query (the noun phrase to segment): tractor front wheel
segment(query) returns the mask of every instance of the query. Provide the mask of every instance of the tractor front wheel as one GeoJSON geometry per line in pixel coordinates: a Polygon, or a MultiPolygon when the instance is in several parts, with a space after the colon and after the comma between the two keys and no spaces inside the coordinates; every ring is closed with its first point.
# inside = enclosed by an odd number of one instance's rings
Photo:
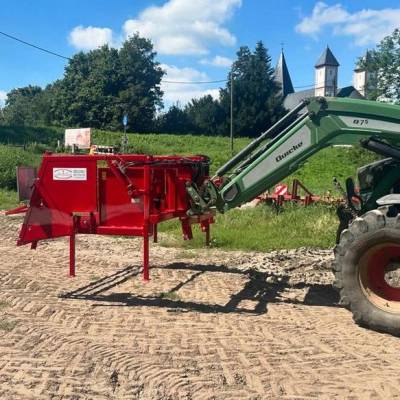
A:
{"type": "Polygon", "coordinates": [[[382,207],[367,213],[363,216],[355,219],[342,233],[338,244],[335,249],[335,258],[333,265],[335,276],[335,286],[340,293],[341,303],[346,306],[352,311],[355,322],[362,326],[368,327],[375,330],[400,335],[400,215],[395,207],[382,207]]]}

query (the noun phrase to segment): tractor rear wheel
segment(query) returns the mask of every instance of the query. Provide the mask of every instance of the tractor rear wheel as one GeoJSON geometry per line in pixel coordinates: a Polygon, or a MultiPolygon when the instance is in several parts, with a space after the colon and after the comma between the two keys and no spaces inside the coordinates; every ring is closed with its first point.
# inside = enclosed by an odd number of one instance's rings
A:
{"type": "Polygon", "coordinates": [[[335,249],[335,258],[333,265],[335,276],[335,281],[334,285],[340,293],[341,303],[346,306],[352,311],[355,322],[362,326],[368,327],[375,330],[400,335],[400,215],[395,207],[385,206],[369,212],[361,217],[354,219],[347,229],[342,232],[339,242],[335,249]]]}

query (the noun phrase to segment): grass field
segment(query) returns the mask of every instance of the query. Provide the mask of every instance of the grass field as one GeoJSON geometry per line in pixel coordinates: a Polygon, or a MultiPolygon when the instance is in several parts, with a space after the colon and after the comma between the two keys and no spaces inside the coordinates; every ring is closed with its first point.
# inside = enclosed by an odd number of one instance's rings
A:
{"type": "Polygon", "coordinates": [[[0,145],[0,187],[5,189],[16,190],[16,166],[24,165],[31,166],[35,166],[39,165],[41,157],[40,153],[35,151],[31,148],[24,150],[23,148],[4,145],[0,145]]]}
{"type": "MultiPolygon", "coordinates": [[[[213,228],[213,246],[228,249],[257,250],[264,251],[268,250],[306,246],[311,247],[331,247],[334,243],[337,224],[334,208],[327,206],[314,206],[307,208],[295,206],[286,206],[278,215],[274,209],[267,206],[260,206],[255,208],[233,210],[225,215],[218,215],[217,222],[213,228]]],[[[299,178],[313,193],[322,194],[332,190],[332,177],[335,176],[342,181],[349,176],[354,176],[357,168],[374,160],[373,155],[358,148],[327,148],[314,156],[298,171],[284,181],[290,183],[294,177],[299,178]]],[[[212,159],[212,173],[230,158],[229,138],[184,135],[148,134],[128,134],[129,152],[151,154],[206,154],[212,159]]],[[[40,161],[40,154],[45,148],[54,149],[54,144],[61,137],[58,129],[47,129],[38,136],[42,142],[26,146],[26,150],[20,147],[0,145],[0,209],[7,209],[16,205],[15,182],[15,166],[20,165],[38,165],[40,161]]],[[[23,137],[31,138],[37,133],[36,129],[24,128],[27,132],[25,136],[21,127],[14,135],[11,128],[7,128],[7,135],[3,135],[5,129],[0,127],[0,142],[4,142],[4,138],[13,143],[24,143],[23,137]]],[[[105,145],[120,145],[121,133],[94,130],[93,143],[105,145]]],[[[176,222],[172,221],[159,226],[162,232],[170,233],[170,239],[164,241],[165,245],[182,244],[180,228],[176,222]]],[[[194,247],[203,246],[203,237],[199,232],[193,241],[185,242],[183,246],[194,247]]],[[[235,139],[235,153],[250,142],[247,138],[235,139]]]]}
{"type": "MultiPolygon", "coordinates": [[[[318,205],[314,205],[307,207],[292,205],[286,205],[282,211],[278,213],[274,208],[266,205],[260,205],[254,208],[230,210],[227,214],[217,215],[216,223],[211,226],[212,238],[211,247],[233,250],[235,249],[242,250],[269,251],[279,249],[289,249],[301,247],[326,248],[334,246],[336,230],[338,224],[334,207],[318,205]]],[[[182,237],[180,224],[174,220],[160,225],[160,231],[171,234],[160,243],[167,246],[174,246],[181,245],[187,248],[194,248],[203,247],[205,238],[198,227],[193,228],[194,240],[182,242],[182,237]]]]}
{"type": "Polygon", "coordinates": [[[16,206],[18,203],[17,193],[15,191],[4,189],[6,188],[0,188],[0,210],[5,210],[10,209],[16,206]]]}
{"type": "Polygon", "coordinates": [[[36,127],[14,126],[0,126],[0,143],[7,144],[17,145],[21,145],[33,143],[39,143],[54,147],[57,145],[57,140],[62,140],[64,131],[62,128],[48,127],[36,127]]]}

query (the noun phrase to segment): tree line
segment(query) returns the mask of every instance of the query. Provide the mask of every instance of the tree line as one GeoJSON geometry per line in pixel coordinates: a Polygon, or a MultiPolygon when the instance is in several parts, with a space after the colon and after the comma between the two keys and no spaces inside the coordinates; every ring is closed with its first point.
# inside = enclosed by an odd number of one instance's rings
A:
{"type": "MultiPolygon", "coordinates": [[[[192,100],[184,107],[174,105],[163,113],[163,95],[161,84],[164,74],[151,41],[136,34],[125,41],[119,50],[106,45],[87,53],[80,52],[73,56],[66,65],[63,77],[46,87],[30,86],[14,89],[8,93],[6,103],[0,114],[0,123],[5,125],[26,126],[90,127],[115,131],[122,129],[122,116],[127,113],[129,120],[129,131],[138,132],[188,133],[210,135],[228,135],[230,122],[231,78],[233,82],[234,131],[236,136],[257,136],[275,122],[285,113],[280,87],[274,79],[274,71],[267,49],[260,40],[252,51],[248,46],[241,46],[228,74],[226,86],[220,89],[218,100],[209,95],[192,100]]],[[[400,103],[400,30],[395,30],[393,34],[383,39],[374,50],[369,52],[369,57],[359,60],[359,65],[367,66],[369,71],[378,71],[373,75],[375,89],[369,93],[369,98],[400,103]]]]}
{"type": "Polygon", "coordinates": [[[150,41],[137,35],[124,42],[119,50],[105,46],[88,53],[80,52],[70,59],[66,67],[63,77],[43,89],[36,86],[30,86],[13,90],[8,94],[3,112],[4,123],[11,125],[49,125],[70,127],[85,126],[103,129],[115,130],[120,128],[122,115],[127,113],[131,120],[135,122],[135,128],[139,131],[144,131],[148,125],[152,123],[157,107],[161,106],[162,93],[160,87],[161,79],[164,73],[155,59],[156,54],[150,41]]]}
{"type": "Polygon", "coordinates": [[[368,99],[395,103],[400,105],[400,29],[395,29],[393,33],[385,38],[377,45],[375,49],[368,51],[366,56],[359,59],[358,65],[370,72],[370,85],[371,89],[368,95],[368,99]]]}
{"type": "Polygon", "coordinates": [[[80,52],[72,57],[65,68],[63,77],[46,87],[29,86],[9,91],[1,119],[3,124],[9,125],[77,127],[84,126],[115,131],[122,129],[122,116],[127,113],[129,121],[129,130],[139,132],[187,133],[211,135],[229,135],[230,109],[230,79],[232,74],[234,85],[235,134],[251,136],[256,135],[278,119],[284,111],[278,85],[274,80],[274,72],[268,52],[262,42],[258,42],[253,52],[246,46],[240,48],[235,61],[228,75],[228,82],[225,88],[221,88],[219,99],[215,99],[208,95],[192,100],[184,108],[174,105],[166,112],[161,112],[163,107],[161,81],[165,73],[157,60],[151,41],[136,34],[124,42],[120,49],[111,48],[107,45],[87,53],[80,52]]]}

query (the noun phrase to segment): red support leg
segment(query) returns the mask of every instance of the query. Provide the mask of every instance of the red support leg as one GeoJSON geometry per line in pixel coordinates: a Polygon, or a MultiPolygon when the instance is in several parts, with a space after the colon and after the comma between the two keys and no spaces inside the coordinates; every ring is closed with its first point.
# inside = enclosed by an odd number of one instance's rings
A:
{"type": "Polygon", "coordinates": [[[209,220],[206,220],[201,222],[201,231],[205,233],[206,245],[206,246],[210,246],[210,224],[209,220]]]}
{"type": "Polygon", "coordinates": [[[154,243],[158,243],[158,226],[159,225],[155,224],[153,226],[153,241],[154,243]]]}
{"type": "Polygon", "coordinates": [[[205,228],[206,242],[206,246],[210,246],[210,227],[209,223],[207,223],[205,228]]]}
{"type": "Polygon", "coordinates": [[[143,277],[144,281],[148,281],[150,280],[149,275],[149,238],[148,229],[144,228],[143,247],[143,277]]]}
{"type": "Polygon", "coordinates": [[[75,277],[75,225],[73,228],[73,231],[70,236],[70,259],[69,276],[71,277],[75,277]]]}
{"type": "Polygon", "coordinates": [[[182,230],[183,234],[183,239],[185,240],[189,240],[193,239],[193,235],[191,225],[188,219],[181,219],[182,230]]]}
{"type": "MultiPolygon", "coordinates": [[[[149,232],[150,224],[149,220],[150,212],[150,190],[151,192],[150,181],[151,178],[150,173],[150,167],[147,163],[144,167],[144,189],[143,208],[144,218],[143,231],[143,278],[145,282],[150,281],[149,274],[149,232]]],[[[148,157],[149,162],[151,157],[148,157]]]]}

